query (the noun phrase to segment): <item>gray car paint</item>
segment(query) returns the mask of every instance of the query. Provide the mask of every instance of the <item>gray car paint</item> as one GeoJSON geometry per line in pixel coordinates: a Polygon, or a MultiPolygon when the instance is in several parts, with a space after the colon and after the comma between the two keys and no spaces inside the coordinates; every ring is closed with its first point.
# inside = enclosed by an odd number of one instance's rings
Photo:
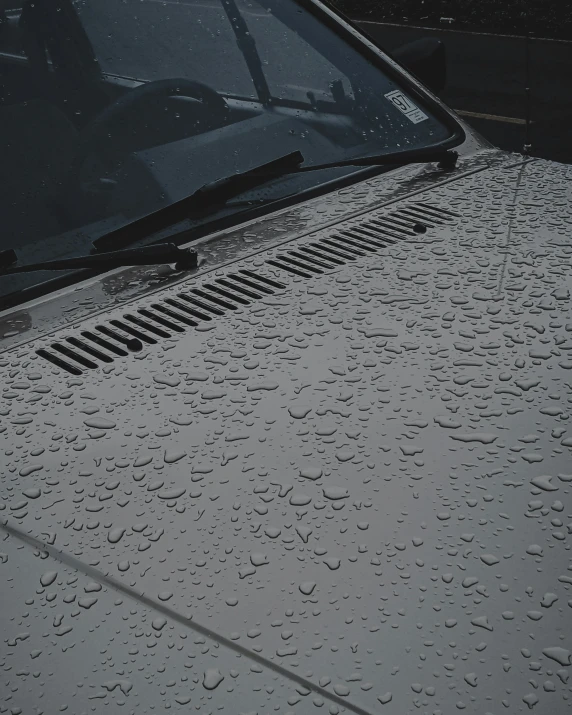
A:
{"type": "Polygon", "coordinates": [[[74,323],[35,325],[34,311],[49,312],[49,300],[26,308],[32,328],[14,337],[1,358],[1,569],[3,584],[0,712],[36,712],[415,713],[570,712],[572,617],[570,376],[571,167],[483,150],[467,158],[446,178],[431,168],[410,167],[340,192],[347,206],[329,196],[236,230],[244,239],[238,255],[227,238],[202,245],[203,271],[153,292],[135,287],[130,305],[82,305],[83,289],[54,299],[78,310],[74,323]],[[38,357],[36,351],[186,291],[243,268],[284,284],[283,289],[74,377],[38,357]],[[425,215],[427,230],[306,279],[267,263],[308,244],[392,216],[410,208],[425,215]],[[301,222],[285,220],[298,210],[301,222]]]}

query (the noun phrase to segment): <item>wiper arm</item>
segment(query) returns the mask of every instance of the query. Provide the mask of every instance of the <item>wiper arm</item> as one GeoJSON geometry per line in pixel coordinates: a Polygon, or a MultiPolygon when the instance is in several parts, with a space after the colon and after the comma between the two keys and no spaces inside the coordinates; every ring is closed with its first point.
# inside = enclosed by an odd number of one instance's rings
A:
{"type": "MultiPolygon", "coordinates": [[[[427,152],[419,151],[403,152],[354,158],[327,163],[286,168],[288,163],[300,164],[303,160],[301,153],[296,151],[277,160],[260,167],[240,173],[231,175],[204,185],[184,200],[191,209],[191,204],[196,204],[187,218],[210,213],[213,208],[226,205],[228,200],[274,178],[295,174],[348,166],[390,166],[417,163],[438,163],[441,169],[451,169],[455,167],[458,156],[457,152],[444,150],[427,152]]],[[[254,201],[245,201],[244,205],[251,205],[254,201]]],[[[93,243],[98,244],[99,238],[93,243]]],[[[230,205],[240,205],[234,202],[230,205]]]]}
{"type": "Polygon", "coordinates": [[[165,264],[176,264],[177,269],[192,269],[197,267],[198,261],[196,252],[189,249],[181,249],[173,243],[165,243],[146,246],[134,249],[92,254],[78,257],[18,266],[13,264],[17,262],[17,254],[11,249],[0,253],[0,276],[8,274],[23,273],[34,271],[47,271],[91,268],[108,269],[125,266],[165,264]]]}
{"type": "MultiPolygon", "coordinates": [[[[198,202],[203,213],[210,213],[214,207],[220,205],[238,206],[242,205],[251,206],[258,201],[233,202],[227,205],[228,200],[242,193],[273,178],[299,173],[303,173],[334,168],[358,166],[392,166],[419,163],[437,163],[440,169],[454,169],[458,158],[458,153],[450,150],[420,149],[386,154],[352,158],[328,163],[294,167],[289,170],[277,169],[270,164],[242,173],[232,175],[205,185],[195,192],[190,198],[198,202]]],[[[263,199],[261,203],[267,203],[276,199],[263,199]]],[[[288,157],[301,156],[297,151],[288,157]]]]}
{"type": "MultiPolygon", "coordinates": [[[[438,163],[439,168],[449,170],[454,169],[458,158],[458,153],[451,150],[422,150],[415,150],[353,158],[328,163],[305,166],[294,169],[289,173],[302,173],[333,168],[357,166],[381,166],[385,165],[392,166],[419,163],[438,163]]],[[[235,184],[234,179],[239,179],[239,175],[223,180],[229,191],[235,184]]],[[[251,205],[256,204],[258,200],[233,202],[228,206],[251,205]]],[[[273,175],[267,172],[254,170],[251,175],[265,177],[266,181],[273,175]]],[[[267,203],[276,199],[263,199],[258,202],[267,203]]],[[[243,192],[240,185],[233,195],[243,192]]],[[[208,185],[199,191],[209,190],[212,186],[208,185]]]]}
{"type": "Polygon", "coordinates": [[[421,149],[351,158],[328,163],[300,166],[304,161],[303,155],[298,150],[258,167],[208,183],[183,199],[102,236],[92,242],[96,250],[103,250],[126,245],[147,238],[157,232],[168,228],[189,218],[195,218],[207,215],[222,206],[230,199],[272,179],[293,174],[349,166],[389,166],[437,162],[440,168],[451,169],[455,167],[458,156],[458,152],[442,149],[421,149]]]}
{"type": "Polygon", "coordinates": [[[387,153],[379,155],[371,155],[346,159],[328,163],[311,165],[297,169],[296,173],[348,166],[384,166],[403,165],[419,163],[437,163],[440,169],[454,169],[458,158],[458,152],[451,150],[429,148],[418,149],[387,153]]]}

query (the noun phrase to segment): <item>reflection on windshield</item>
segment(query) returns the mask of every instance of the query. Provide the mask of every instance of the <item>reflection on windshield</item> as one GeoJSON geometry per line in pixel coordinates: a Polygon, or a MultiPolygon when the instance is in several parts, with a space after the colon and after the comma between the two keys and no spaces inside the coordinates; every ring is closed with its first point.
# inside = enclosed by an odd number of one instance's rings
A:
{"type": "MultiPolygon", "coordinates": [[[[417,107],[403,89],[292,0],[29,0],[0,4],[0,183],[3,219],[2,248],[15,247],[22,262],[37,262],[87,253],[94,238],[164,205],[177,201],[206,183],[259,165],[291,151],[302,151],[307,163],[326,163],[367,153],[410,149],[444,140],[449,132],[426,107],[417,107]]],[[[251,193],[253,201],[297,193],[337,175],[319,172],[275,180],[251,193]]],[[[43,277],[0,277],[0,295],[43,277]]]]}

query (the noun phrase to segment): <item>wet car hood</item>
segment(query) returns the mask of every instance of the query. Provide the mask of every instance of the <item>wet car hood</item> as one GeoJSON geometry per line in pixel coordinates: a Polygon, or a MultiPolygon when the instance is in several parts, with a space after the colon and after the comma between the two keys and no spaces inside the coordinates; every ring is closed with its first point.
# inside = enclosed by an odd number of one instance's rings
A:
{"type": "Polygon", "coordinates": [[[547,162],[515,162],[513,166],[480,172],[253,255],[3,354],[0,439],[2,446],[0,573],[3,577],[2,701],[11,711],[130,712],[326,713],[429,713],[570,712],[572,639],[572,484],[570,410],[572,395],[571,229],[572,168],[547,162]],[[123,336],[125,327],[138,332],[144,348],[100,359],[89,339],[101,326],[123,336]],[[65,362],[74,375],[50,363],[45,356],[65,362]],[[210,321],[192,300],[211,305],[210,321]],[[67,340],[71,337],[92,348],[90,355],[67,340]]]}

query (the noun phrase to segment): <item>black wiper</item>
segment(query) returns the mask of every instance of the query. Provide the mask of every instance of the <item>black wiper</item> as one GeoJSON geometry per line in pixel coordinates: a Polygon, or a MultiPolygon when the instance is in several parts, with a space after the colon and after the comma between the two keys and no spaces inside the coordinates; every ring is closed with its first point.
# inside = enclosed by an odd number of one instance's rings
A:
{"type": "MultiPolygon", "coordinates": [[[[459,153],[449,150],[439,149],[421,149],[351,158],[323,164],[300,166],[305,160],[300,151],[290,153],[268,163],[206,184],[188,196],[180,200],[108,233],[94,240],[93,245],[97,251],[121,247],[148,238],[159,231],[167,229],[187,219],[205,216],[224,206],[228,200],[247,191],[263,184],[272,179],[293,174],[349,166],[387,166],[437,162],[442,169],[454,169],[459,153]]],[[[169,237],[184,236],[188,231],[180,231],[169,237]]]]}
{"type": "Polygon", "coordinates": [[[210,182],[182,199],[142,217],[118,229],[112,231],[94,240],[93,245],[96,250],[107,250],[131,244],[149,237],[158,232],[175,225],[189,218],[205,215],[222,206],[232,197],[262,184],[271,179],[292,173],[305,160],[301,152],[295,151],[252,169],[225,177],[216,181],[210,182]]]}
{"type": "Polygon", "coordinates": [[[0,253],[0,275],[38,271],[52,271],[91,268],[108,269],[125,266],[165,264],[175,264],[178,269],[192,269],[197,267],[197,253],[189,249],[181,249],[173,243],[164,243],[146,246],[134,249],[92,254],[78,257],[25,265],[20,266],[14,265],[17,261],[17,254],[11,249],[0,253]]]}
{"type": "Polygon", "coordinates": [[[424,148],[411,150],[351,158],[328,163],[312,165],[294,170],[298,173],[332,168],[358,166],[385,166],[404,165],[420,163],[437,163],[440,169],[454,169],[458,158],[458,153],[451,150],[424,148]]]}
{"type": "MultiPolygon", "coordinates": [[[[450,170],[455,168],[458,158],[458,153],[451,150],[420,149],[414,150],[352,158],[328,163],[310,165],[293,169],[290,173],[303,173],[334,168],[358,166],[401,166],[418,163],[437,163],[440,169],[450,170]]],[[[267,203],[277,199],[253,199],[226,204],[230,206],[238,206],[245,205],[250,206],[257,203],[267,203]]],[[[224,180],[228,191],[235,185],[234,178],[238,179],[235,194],[244,193],[239,182],[240,174],[224,180]]],[[[251,175],[267,179],[272,178],[272,174],[262,170],[258,171],[254,170],[251,175]]],[[[209,189],[209,185],[200,190],[209,189]]],[[[284,172],[279,175],[284,176],[284,172]]]]}
{"type": "Polygon", "coordinates": [[[220,0],[223,6],[234,33],[238,48],[242,53],[249,71],[259,99],[263,105],[268,105],[271,100],[271,95],[267,80],[264,74],[263,64],[257,49],[255,40],[248,27],[248,26],[237,5],[236,0],[220,0]]]}

